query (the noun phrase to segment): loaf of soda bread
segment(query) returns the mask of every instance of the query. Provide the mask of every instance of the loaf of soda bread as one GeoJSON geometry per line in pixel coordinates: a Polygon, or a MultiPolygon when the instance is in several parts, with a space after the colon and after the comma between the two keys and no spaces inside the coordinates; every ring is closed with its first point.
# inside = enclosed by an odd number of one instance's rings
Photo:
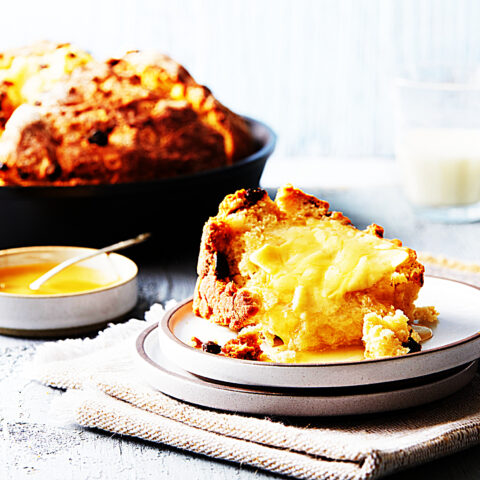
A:
{"type": "Polygon", "coordinates": [[[181,65],[163,54],[134,51],[106,61],[98,61],[68,45],[43,44],[36,47],[0,55],[0,182],[9,185],[67,185],[136,182],[189,174],[228,165],[251,154],[257,148],[247,122],[221,104],[206,87],[199,85],[181,65]]]}

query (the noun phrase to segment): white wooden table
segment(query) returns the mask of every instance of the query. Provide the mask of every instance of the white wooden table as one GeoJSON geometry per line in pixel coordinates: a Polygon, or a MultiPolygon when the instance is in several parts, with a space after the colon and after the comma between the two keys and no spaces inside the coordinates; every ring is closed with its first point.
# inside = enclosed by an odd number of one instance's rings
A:
{"type": "MultiPolygon", "coordinates": [[[[276,478],[280,477],[239,465],[216,461],[170,448],[119,436],[62,425],[49,408],[51,400],[62,393],[23,379],[22,371],[41,341],[4,337],[0,336],[0,479],[34,478],[43,479],[139,479],[147,478],[236,479],[242,480],[276,478]]],[[[343,211],[360,228],[374,221],[385,227],[386,236],[401,238],[405,244],[416,249],[472,261],[480,262],[480,223],[456,226],[423,223],[414,217],[395,186],[371,185],[360,189],[348,185],[330,191],[325,186],[318,188],[308,185],[308,190],[329,201],[334,209],[343,211]]],[[[190,252],[181,252],[153,261],[144,258],[139,261],[140,273],[140,300],[135,314],[140,316],[151,303],[172,298],[179,300],[192,294],[195,278],[196,244],[190,252]]],[[[434,478],[438,480],[472,480],[480,478],[480,446],[392,476],[389,480],[434,478]]],[[[267,172],[265,183],[270,186],[276,181],[282,182],[282,173],[271,174],[267,172]]],[[[317,185],[321,185],[322,168],[318,168],[317,185]]],[[[314,172],[306,168],[304,173],[311,179],[314,172]]],[[[391,166],[383,166],[387,175],[391,166]]]]}

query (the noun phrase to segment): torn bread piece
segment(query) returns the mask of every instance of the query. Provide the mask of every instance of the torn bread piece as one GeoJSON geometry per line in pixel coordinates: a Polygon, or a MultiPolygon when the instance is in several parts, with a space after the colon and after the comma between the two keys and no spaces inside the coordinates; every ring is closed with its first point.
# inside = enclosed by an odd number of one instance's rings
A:
{"type": "MultiPolygon", "coordinates": [[[[217,216],[210,218],[204,228],[198,264],[198,275],[193,306],[195,314],[239,332],[235,345],[241,344],[245,327],[255,326],[258,342],[267,344],[279,353],[279,358],[285,358],[287,352],[318,351],[365,344],[367,358],[401,355],[418,350],[420,338],[411,328],[416,309],[414,302],[423,283],[424,267],[418,262],[414,251],[403,246],[399,240],[383,239],[383,228],[373,224],[363,231],[356,229],[342,213],[330,211],[328,203],[287,185],[279,190],[273,202],[262,189],[241,190],[223,199],[217,216]]],[[[222,354],[235,357],[239,348],[227,345],[222,348],[222,354]]],[[[250,334],[244,341],[251,346],[253,338],[250,334]]],[[[258,350],[258,359],[265,355],[262,349],[258,350]]],[[[271,348],[269,354],[271,360],[276,360],[271,348]]]]}
{"type": "Polygon", "coordinates": [[[363,334],[362,339],[365,346],[365,359],[371,359],[396,356],[421,351],[421,337],[409,324],[409,319],[399,309],[393,314],[382,316],[376,313],[369,313],[365,315],[363,322],[363,334]]]}

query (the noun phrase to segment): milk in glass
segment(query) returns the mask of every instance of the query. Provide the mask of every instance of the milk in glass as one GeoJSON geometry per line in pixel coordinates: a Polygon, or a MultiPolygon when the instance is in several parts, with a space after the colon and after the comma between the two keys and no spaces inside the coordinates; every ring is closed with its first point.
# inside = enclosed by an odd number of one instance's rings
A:
{"type": "Polygon", "coordinates": [[[397,140],[396,150],[403,177],[403,181],[407,196],[416,205],[428,207],[457,206],[467,205],[480,201],[480,128],[412,128],[404,130],[397,140]]]}

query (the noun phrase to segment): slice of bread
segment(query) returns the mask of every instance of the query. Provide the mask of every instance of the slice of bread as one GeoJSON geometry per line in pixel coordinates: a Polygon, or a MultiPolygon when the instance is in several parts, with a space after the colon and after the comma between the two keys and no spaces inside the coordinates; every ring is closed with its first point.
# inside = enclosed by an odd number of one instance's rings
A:
{"type": "MultiPolygon", "coordinates": [[[[413,319],[415,308],[414,302],[423,283],[424,267],[418,262],[414,251],[401,245],[401,241],[383,239],[383,228],[373,224],[364,231],[357,230],[342,213],[329,211],[328,203],[287,185],[279,190],[273,202],[262,189],[240,190],[224,199],[216,216],[209,219],[204,228],[198,264],[198,275],[193,306],[195,314],[240,332],[235,345],[242,343],[242,333],[247,334],[248,342],[252,345],[252,332],[256,332],[260,342],[283,346],[278,351],[298,352],[365,344],[368,336],[369,345],[365,352],[368,358],[405,354],[418,349],[419,338],[409,325],[413,319]],[[368,326],[364,328],[364,317],[370,314],[368,326]],[[375,339],[381,339],[382,346],[375,347],[375,339]]],[[[227,344],[223,353],[229,355],[232,350],[227,344]]]]}

